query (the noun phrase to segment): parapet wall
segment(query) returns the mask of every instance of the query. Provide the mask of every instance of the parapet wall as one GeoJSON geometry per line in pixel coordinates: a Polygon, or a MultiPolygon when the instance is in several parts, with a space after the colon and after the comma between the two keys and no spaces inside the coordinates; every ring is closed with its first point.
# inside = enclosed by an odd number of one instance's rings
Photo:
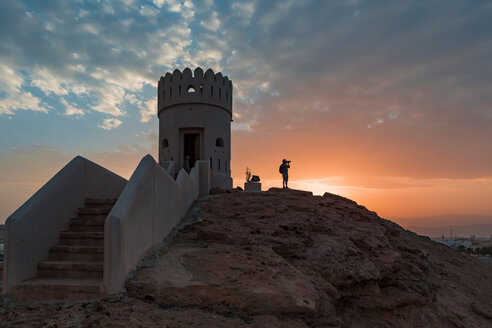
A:
{"type": "Polygon", "coordinates": [[[197,165],[192,169],[189,175],[182,168],[175,181],[169,173],[174,171],[174,163],[170,162],[166,170],[160,165],[148,154],[141,161],[105,221],[104,242],[104,283],[106,294],[118,293],[124,290],[124,282],[130,270],[134,268],[145,251],[165,238],[178,223],[193,201],[201,194],[207,194],[210,187],[210,170],[208,161],[197,161],[197,165]]]}
{"type": "Polygon", "coordinates": [[[232,82],[226,75],[224,78],[220,72],[215,74],[213,70],[209,69],[204,73],[200,67],[196,67],[193,75],[191,69],[185,68],[182,73],[178,68],[171,75],[168,71],[160,80],[158,86],[158,117],[163,110],[169,107],[182,104],[204,104],[217,106],[227,111],[232,115],[232,99],[233,87],[232,82]]]}

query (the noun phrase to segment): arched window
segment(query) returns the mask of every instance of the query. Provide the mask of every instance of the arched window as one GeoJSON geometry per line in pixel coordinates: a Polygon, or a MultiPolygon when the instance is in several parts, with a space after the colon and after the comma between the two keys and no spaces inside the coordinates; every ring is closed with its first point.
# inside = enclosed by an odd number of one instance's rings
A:
{"type": "Polygon", "coordinates": [[[168,148],[169,146],[169,144],[167,138],[164,138],[162,141],[162,148],[168,148]]]}
{"type": "Polygon", "coordinates": [[[219,138],[216,139],[216,147],[224,147],[224,143],[223,139],[219,137],[219,138]]]}
{"type": "Polygon", "coordinates": [[[188,85],[187,92],[190,93],[195,93],[196,91],[194,87],[190,85],[189,87],[188,85]]]}
{"type": "Polygon", "coordinates": [[[181,85],[179,85],[179,95],[181,95],[181,85]]]}
{"type": "Polygon", "coordinates": [[[221,99],[221,88],[219,88],[219,99],[221,99]]]}
{"type": "Polygon", "coordinates": [[[211,86],[211,96],[213,96],[213,86],[211,86]]]}

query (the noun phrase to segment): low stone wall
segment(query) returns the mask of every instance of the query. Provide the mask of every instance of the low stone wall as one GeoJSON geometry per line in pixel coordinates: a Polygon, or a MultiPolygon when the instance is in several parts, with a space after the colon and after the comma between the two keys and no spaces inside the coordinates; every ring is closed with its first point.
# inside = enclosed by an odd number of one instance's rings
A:
{"type": "Polygon", "coordinates": [[[175,181],[171,175],[175,165],[171,163],[165,169],[154,160],[151,155],[147,155],[142,159],[106,220],[104,235],[105,244],[104,251],[104,284],[106,293],[111,294],[120,292],[124,290],[124,282],[128,273],[136,264],[145,251],[157,243],[163,240],[178,223],[192,202],[201,194],[207,194],[210,186],[210,173],[208,161],[198,161],[188,176],[185,170],[180,171],[175,181]]]}
{"type": "Polygon", "coordinates": [[[85,198],[117,198],[127,183],[127,180],[100,166],[78,155],[63,168],[28,200],[7,219],[6,223],[3,271],[3,293],[7,293],[14,284],[35,277],[37,273],[37,263],[48,258],[50,248],[58,243],[60,232],[68,229],[70,218],[76,216],[78,208],[83,207],[85,198]]]}

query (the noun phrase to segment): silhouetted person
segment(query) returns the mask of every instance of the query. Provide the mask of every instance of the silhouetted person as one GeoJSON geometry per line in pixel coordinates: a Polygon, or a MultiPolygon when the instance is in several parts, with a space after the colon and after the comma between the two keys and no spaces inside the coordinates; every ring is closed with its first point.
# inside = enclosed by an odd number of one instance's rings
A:
{"type": "Polygon", "coordinates": [[[283,180],[283,188],[288,188],[288,170],[290,167],[290,161],[287,161],[285,158],[284,160],[283,158],[282,163],[279,168],[279,172],[282,174],[283,180]]]}

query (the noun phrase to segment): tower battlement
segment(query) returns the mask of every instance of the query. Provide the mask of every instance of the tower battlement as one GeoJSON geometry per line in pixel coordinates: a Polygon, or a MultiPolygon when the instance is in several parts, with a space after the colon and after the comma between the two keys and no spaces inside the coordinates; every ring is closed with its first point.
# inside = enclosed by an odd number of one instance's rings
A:
{"type": "Polygon", "coordinates": [[[227,76],[224,77],[220,72],[215,74],[213,70],[209,69],[204,73],[200,67],[196,67],[193,75],[191,69],[185,68],[182,72],[176,68],[172,74],[168,72],[164,76],[160,78],[158,86],[158,116],[160,116],[161,112],[170,107],[182,104],[207,104],[219,107],[227,111],[232,115],[232,93],[233,89],[232,82],[227,76]]]}

